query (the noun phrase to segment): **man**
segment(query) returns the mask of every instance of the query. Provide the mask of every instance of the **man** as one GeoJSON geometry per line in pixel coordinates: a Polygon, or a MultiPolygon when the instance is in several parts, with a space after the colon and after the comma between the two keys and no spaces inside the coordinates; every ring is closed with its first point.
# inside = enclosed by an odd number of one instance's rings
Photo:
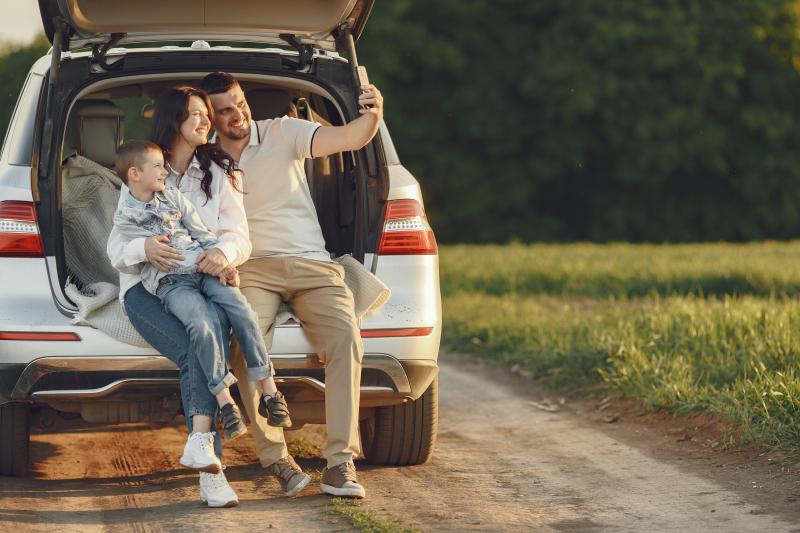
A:
{"type": "MultiPolygon", "coordinates": [[[[327,463],[320,485],[322,491],[335,496],[364,498],[365,490],[357,481],[353,460],[360,452],[358,420],[361,366],[363,347],[354,312],[352,295],[344,283],[343,268],[330,259],[306,180],[303,160],[362,148],[375,136],[383,115],[383,98],[375,86],[365,85],[359,98],[361,116],[344,126],[330,127],[287,117],[254,122],[240,84],[229,73],[217,72],[204,77],[200,86],[211,96],[218,144],[235,159],[244,173],[244,199],[253,250],[250,260],[239,267],[242,291],[258,315],[267,345],[271,346],[275,316],[282,300],[288,302],[325,366],[327,445],[324,452],[327,463]]],[[[287,494],[298,485],[306,486],[306,477],[288,454],[281,429],[266,426],[257,415],[259,393],[241,381],[239,387],[250,420],[258,421],[261,431],[253,431],[260,461],[278,478],[287,494]]],[[[234,370],[240,375],[245,367],[240,352],[235,350],[231,357],[234,370]]]]}

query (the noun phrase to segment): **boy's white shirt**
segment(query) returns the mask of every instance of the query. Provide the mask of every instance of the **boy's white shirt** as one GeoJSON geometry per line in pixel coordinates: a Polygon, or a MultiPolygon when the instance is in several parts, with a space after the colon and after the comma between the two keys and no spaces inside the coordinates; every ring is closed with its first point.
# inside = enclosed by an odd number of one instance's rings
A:
{"type": "MultiPolygon", "coordinates": [[[[248,259],[252,250],[242,193],[234,190],[222,168],[212,162],[211,169],[212,177],[210,188],[212,197],[209,201],[200,187],[202,175],[197,159],[194,157],[178,184],[175,172],[171,172],[167,179],[167,185],[178,188],[194,205],[206,227],[218,236],[217,248],[223,253],[231,266],[238,266],[248,259]]],[[[125,292],[141,281],[140,271],[141,264],[147,261],[144,246],[146,239],[140,238],[124,241],[115,226],[111,232],[107,245],[107,253],[112,264],[120,273],[120,302],[124,301],[125,292]]],[[[123,184],[120,191],[120,203],[124,199],[129,189],[123,184]]]]}

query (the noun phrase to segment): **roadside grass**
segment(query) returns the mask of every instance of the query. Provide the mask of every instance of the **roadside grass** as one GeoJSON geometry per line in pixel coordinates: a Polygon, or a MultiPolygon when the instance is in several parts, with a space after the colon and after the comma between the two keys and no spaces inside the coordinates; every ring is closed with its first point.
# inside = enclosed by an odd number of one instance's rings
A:
{"type": "Polygon", "coordinates": [[[352,499],[333,497],[326,508],[329,513],[341,516],[345,519],[354,527],[360,531],[366,533],[415,533],[420,530],[406,527],[399,524],[391,518],[381,516],[374,511],[362,506],[360,501],[352,499]]]}
{"type": "Polygon", "coordinates": [[[721,243],[676,245],[588,244],[566,244],[453,245],[440,247],[440,266],[443,295],[465,291],[474,291],[490,294],[547,294],[558,296],[602,298],[627,298],[682,294],[717,295],[748,294],[762,296],[800,296],[800,257],[800,241],[738,244],[721,243]]]}
{"type": "Polygon", "coordinates": [[[744,440],[800,453],[800,302],[790,297],[800,286],[800,274],[793,275],[789,257],[800,252],[800,243],[766,245],[707,245],[647,247],[620,245],[513,246],[506,247],[466,246],[444,247],[441,253],[444,319],[443,343],[456,350],[468,352],[520,369],[557,387],[575,387],[600,381],[654,409],[667,409],[678,412],[706,412],[734,422],[744,440]],[[539,279],[548,265],[561,272],[551,278],[562,280],[545,290],[529,291],[516,282],[491,283],[510,272],[539,279]],[[716,270],[722,273],[716,281],[737,271],[738,280],[759,279],[758,284],[731,284],[733,295],[716,295],[702,283],[716,270]],[[471,268],[487,271],[466,281],[452,278],[470,269],[449,265],[450,261],[474,257],[471,268]],[[590,267],[571,268],[569,257],[585,254],[587,263],[598,264],[599,274],[590,272],[590,267]],[[697,290],[676,290],[678,279],[695,279],[697,290]],[[643,287],[650,278],[661,290],[625,289],[625,283],[643,287]],[[688,254],[700,257],[695,273],[683,263],[688,254]],[[526,266],[539,251],[546,257],[537,266],[526,266]],[[619,267],[617,286],[609,282],[615,261],[619,267]],[[658,248],[651,272],[644,267],[654,248],[658,248]],[[748,279],[745,266],[737,266],[737,261],[757,271],[748,279]],[[618,251],[628,258],[626,262],[611,257],[618,251]],[[565,258],[558,258],[558,250],[564,249],[565,258]],[[674,295],[661,297],[660,290],[674,295]]]}
{"type": "Polygon", "coordinates": [[[295,437],[292,432],[286,432],[287,434],[286,440],[289,453],[294,457],[307,458],[309,459],[321,457],[323,454],[322,446],[318,443],[304,437],[295,437]]]}

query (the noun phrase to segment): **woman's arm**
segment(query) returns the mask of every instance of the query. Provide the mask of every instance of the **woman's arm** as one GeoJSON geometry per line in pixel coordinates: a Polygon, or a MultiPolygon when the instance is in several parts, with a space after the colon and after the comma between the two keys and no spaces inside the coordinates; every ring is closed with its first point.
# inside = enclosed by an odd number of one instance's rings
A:
{"type": "Polygon", "coordinates": [[[218,226],[217,231],[218,240],[215,248],[198,257],[198,270],[213,275],[219,275],[223,269],[229,266],[237,266],[245,262],[249,257],[252,250],[252,245],[249,238],[249,231],[241,193],[234,191],[226,176],[219,168],[220,174],[218,226]]]}
{"type": "Polygon", "coordinates": [[[107,254],[112,265],[116,270],[130,274],[136,275],[140,273],[140,263],[146,260],[144,253],[144,238],[137,238],[129,240],[125,239],[116,224],[112,228],[107,244],[107,254]]]}
{"type": "Polygon", "coordinates": [[[242,193],[234,190],[226,177],[220,188],[220,205],[218,234],[219,238],[218,246],[225,255],[231,266],[238,266],[249,259],[252,249],[252,245],[249,235],[249,229],[245,212],[242,193]]]}

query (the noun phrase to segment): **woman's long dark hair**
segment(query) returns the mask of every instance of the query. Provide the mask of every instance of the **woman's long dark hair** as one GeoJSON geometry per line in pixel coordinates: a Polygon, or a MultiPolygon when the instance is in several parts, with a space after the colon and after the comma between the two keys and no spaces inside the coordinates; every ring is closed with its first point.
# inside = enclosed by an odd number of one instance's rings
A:
{"type": "MultiPolygon", "coordinates": [[[[208,94],[203,90],[188,86],[181,86],[166,90],[156,99],[153,121],[151,127],[150,140],[161,147],[164,153],[165,159],[169,159],[170,149],[180,133],[181,124],[189,117],[188,107],[191,96],[196,96],[202,99],[208,109],[209,119],[213,123],[213,109],[208,94]]],[[[210,188],[212,177],[210,167],[212,162],[220,166],[226,174],[232,187],[241,193],[237,174],[240,170],[231,156],[216,144],[206,143],[197,147],[194,154],[197,158],[204,176],[201,182],[201,188],[206,196],[206,201],[212,197],[210,188]]]]}

